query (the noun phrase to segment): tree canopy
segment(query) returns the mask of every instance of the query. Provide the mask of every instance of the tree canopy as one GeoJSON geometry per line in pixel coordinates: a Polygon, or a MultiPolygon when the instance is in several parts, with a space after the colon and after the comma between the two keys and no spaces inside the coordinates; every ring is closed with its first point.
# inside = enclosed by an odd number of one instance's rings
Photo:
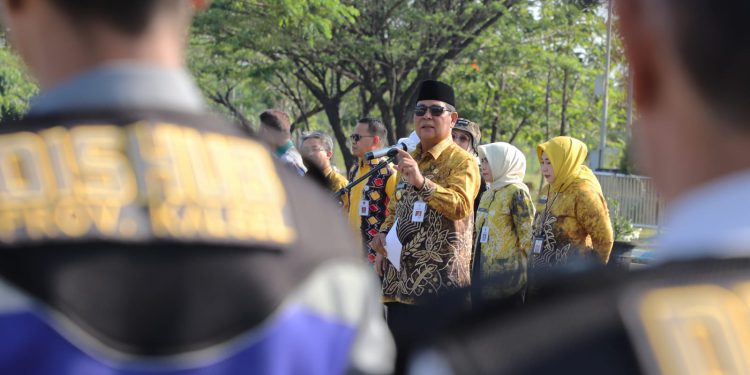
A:
{"type": "MultiPolygon", "coordinates": [[[[604,72],[607,9],[596,0],[214,0],[210,8],[196,17],[189,44],[189,66],[203,92],[216,109],[236,118],[242,126],[253,128],[262,109],[279,108],[291,113],[298,130],[322,130],[334,135],[345,164],[354,162],[346,140],[357,119],[366,116],[381,118],[388,128],[390,143],[411,132],[412,113],[417,85],[424,79],[440,79],[455,86],[459,114],[481,125],[484,142],[503,141],[513,142],[533,158],[533,145],[561,133],[582,139],[592,149],[598,147],[602,100],[596,87],[604,72]]],[[[627,144],[627,74],[618,37],[613,37],[607,144],[615,152],[605,166],[616,168],[627,144]]],[[[29,97],[36,91],[12,52],[0,38],[0,113],[3,119],[18,117],[25,111],[29,97]]]]}
{"type": "Polygon", "coordinates": [[[19,60],[15,54],[7,47],[4,37],[0,36],[0,121],[5,120],[12,120],[20,118],[25,112],[27,108],[29,99],[37,91],[36,87],[25,73],[19,60]]]}
{"type": "MultiPolygon", "coordinates": [[[[360,117],[368,115],[384,119],[391,142],[411,132],[412,107],[418,83],[425,79],[441,79],[456,87],[459,113],[481,125],[486,141],[509,141],[517,143],[535,143],[559,134],[577,136],[594,148],[597,144],[602,102],[594,87],[604,71],[606,13],[597,0],[413,1],[385,0],[358,0],[300,3],[299,8],[307,8],[305,21],[292,24],[279,17],[267,19],[267,14],[249,11],[254,1],[217,1],[211,10],[200,16],[195,28],[193,49],[211,57],[197,59],[207,65],[204,88],[215,103],[245,119],[248,112],[256,113],[264,106],[278,106],[293,113],[300,129],[315,128],[333,133],[348,164],[354,160],[348,150],[346,135],[360,117]]],[[[613,69],[610,73],[610,118],[608,122],[610,146],[622,151],[625,147],[626,77],[622,62],[622,47],[616,42],[613,49],[613,69]]]]}

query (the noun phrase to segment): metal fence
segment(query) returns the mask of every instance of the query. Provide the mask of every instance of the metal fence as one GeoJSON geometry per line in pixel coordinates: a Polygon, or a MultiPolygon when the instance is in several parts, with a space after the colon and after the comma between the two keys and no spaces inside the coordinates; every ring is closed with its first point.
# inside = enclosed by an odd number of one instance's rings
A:
{"type": "Polygon", "coordinates": [[[664,211],[664,204],[659,198],[651,179],[647,177],[614,173],[610,172],[597,171],[595,172],[609,205],[611,216],[616,214],[613,210],[619,210],[619,215],[631,220],[634,226],[657,228],[661,222],[664,211]]]}

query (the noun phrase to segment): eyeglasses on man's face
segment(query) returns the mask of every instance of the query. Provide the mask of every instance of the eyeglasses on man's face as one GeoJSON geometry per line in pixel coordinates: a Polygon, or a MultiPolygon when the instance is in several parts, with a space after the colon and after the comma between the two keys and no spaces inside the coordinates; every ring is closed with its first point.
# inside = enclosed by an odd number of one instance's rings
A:
{"type": "Polygon", "coordinates": [[[442,114],[446,112],[450,113],[453,112],[450,108],[444,106],[436,105],[427,106],[422,104],[418,104],[415,108],[414,112],[416,116],[424,116],[427,112],[429,110],[431,116],[438,117],[442,115],[442,114]]]}
{"type": "Polygon", "coordinates": [[[324,148],[316,147],[311,147],[307,148],[303,148],[303,151],[307,153],[314,153],[320,152],[324,152],[328,151],[324,148]]]}
{"type": "Polygon", "coordinates": [[[375,136],[371,136],[356,134],[352,134],[350,137],[351,141],[355,143],[359,142],[362,138],[372,138],[375,136]]]}

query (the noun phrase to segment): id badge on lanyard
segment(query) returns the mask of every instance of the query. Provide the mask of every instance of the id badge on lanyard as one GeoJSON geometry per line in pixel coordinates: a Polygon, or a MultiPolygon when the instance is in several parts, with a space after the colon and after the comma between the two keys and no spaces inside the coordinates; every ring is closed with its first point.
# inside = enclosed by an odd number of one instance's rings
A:
{"type": "MultiPolygon", "coordinates": [[[[546,196],[543,197],[544,201],[545,207],[544,213],[541,218],[540,226],[544,226],[550,213],[551,209],[558,197],[560,193],[558,191],[550,203],[546,196]]],[[[539,235],[534,236],[532,250],[532,254],[541,254],[545,238],[541,232],[539,235]]]]}
{"type": "Polygon", "coordinates": [[[489,239],[489,227],[487,226],[483,226],[481,230],[480,239],[480,243],[487,243],[489,239]]]}
{"type": "Polygon", "coordinates": [[[359,216],[368,216],[369,214],[369,201],[364,199],[361,199],[359,203],[359,216]]]}
{"type": "Polygon", "coordinates": [[[415,201],[414,204],[412,216],[412,222],[423,222],[426,210],[426,203],[422,201],[415,201]]]}
{"type": "Polygon", "coordinates": [[[535,236],[533,242],[533,248],[532,252],[535,254],[540,254],[541,252],[544,240],[544,237],[540,236],[535,236]]]}

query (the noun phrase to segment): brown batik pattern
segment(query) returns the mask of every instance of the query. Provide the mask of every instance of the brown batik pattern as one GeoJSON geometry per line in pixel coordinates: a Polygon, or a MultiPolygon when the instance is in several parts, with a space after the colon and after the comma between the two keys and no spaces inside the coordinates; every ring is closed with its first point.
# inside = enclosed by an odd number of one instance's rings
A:
{"type": "MultiPolygon", "coordinates": [[[[424,190],[418,193],[414,188],[402,182],[397,188],[397,196],[404,202],[396,206],[395,217],[397,221],[397,234],[402,245],[401,266],[398,270],[388,262],[383,280],[383,292],[386,299],[411,304],[419,303],[421,299],[431,297],[450,289],[470,285],[470,246],[472,238],[471,231],[471,217],[458,221],[450,220],[427,204],[424,222],[411,222],[414,203],[420,199],[420,195],[431,195],[429,189],[434,189],[435,184],[426,184],[424,190]]],[[[426,179],[433,180],[438,176],[426,175],[426,179]]]]}

